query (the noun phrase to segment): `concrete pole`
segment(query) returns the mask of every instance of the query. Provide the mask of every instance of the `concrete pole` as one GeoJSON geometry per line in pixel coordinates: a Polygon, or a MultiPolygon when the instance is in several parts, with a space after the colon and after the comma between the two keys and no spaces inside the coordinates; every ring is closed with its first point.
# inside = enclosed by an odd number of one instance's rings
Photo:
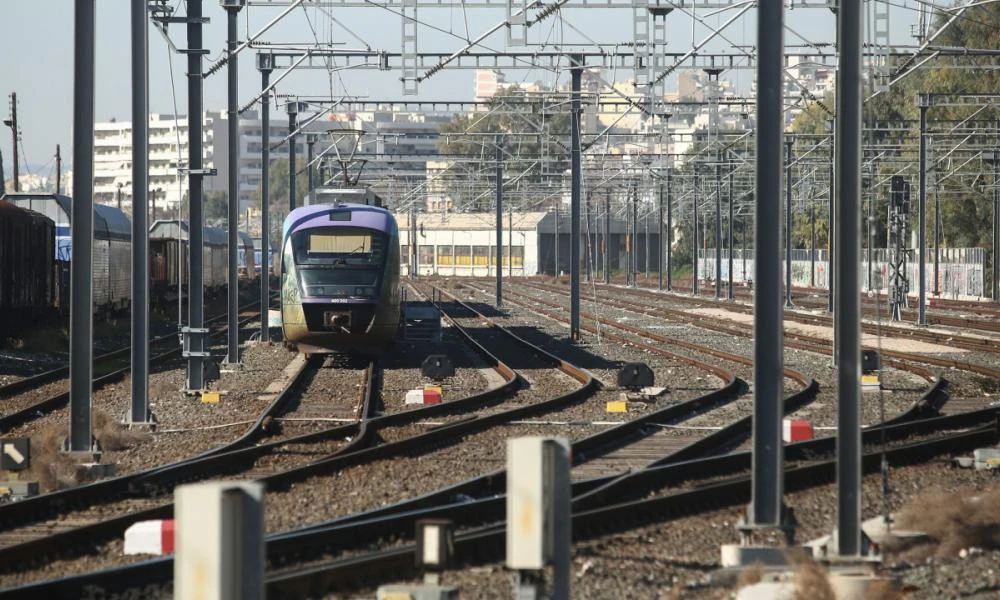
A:
{"type": "Polygon", "coordinates": [[[238,45],[238,29],[237,18],[243,4],[242,0],[221,0],[227,11],[227,43],[228,51],[227,72],[228,164],[228,291],[227,295],[228,345],[227,362],[232,365],[240,363],[239,345],[238,308],[239,290],[237,262],[238,258],[239,200],[239,146],[238,141],[239,123],[238,100],[238,55],[235,53],[238,45]]]}
{"type": "Polygon", "coordinates": [[[583,60],[580,55],[570,56],[571,72],[571,220],[571,302],[570,337],[572,341],[580,341],[580,258],[582,177],[580,126],[581,114],[581,83],[583,60]]]}
{"type": "Polygon", "coordinates": [[[753,429],[752,493],[748,522],[751,527],[780,527],[782,523],[783,470],[783,446],[781,435],[783,384],[783,311],[780,299],[781,277],[780,229],[773,226],[781,221],[781,209],[783,121],[783,4],[771,2],[761,4],[758,10],[757,38],[759,51],[757,111],[758,121],[756,144],[756,191],[754,304],[753,429]]]}
{"type": "Polygon", "coordinates": [[[503,244],[502,237],[502,215],[503,193],[503,152],[502,154],[503,140],[499,134],[496,138],[496,224],[495,228],[496,240],[496,248],[494,257],[496,261],[495,276],[496,274],[496,295],[495,302],[498,309],[502,308],[502,248],[503,244]]]}
{"type": "Polygon", "coordinates": [[[816,233],[815,204],[815,197],[810,197],[810,226],[811,230],[810,249],[810,287],[814,289],[816,284],[815,279],[816,243],[817,238],[816,233]]]}
{"type": "Polygon", "coordinates": [[[133,195],[131,287],[132,291],[131,330],[131,410],[127,420],[133,423],[148,423],[150,419],[148,391],[149,361],[149,313],[148,238],[149,232],[148,213],[148,28],[146,0],[131,0],[131,61],[133,142],[132,149],[132,181],[133,195]]]}
{"type": "Polygon", "coordinates": [[[920,111],[919,167],[918,225],[918,249],[917,253],[918,267],[918,325],[926,325],[926,215],[926,181],[927,111],[930,104],[930,98],[926,95],[920,95],[917,100],[920,111]]]}
{"type": "Polygon", "coordinates": [[[189,225],[189,255],[190,259],[189,278],[189,317],[187,330],[182,330],[189,338],[187,356],[188,360],[187,389],[194,391],[201,390],[204,386],[203,358],[209,355],[204,345],[204,335],[207,331],[204,327],[203,242],[203,176],[203,139],[202,135],[203,93],[202,55],[203,43],[202,0],[188,0],[187,36],[189,49],[188,60],[189,187],[190,214],[189,225]]]}
{"type": "Polygon", "coordinates": [[[792,152],[794,141],[793,139],[785,140],[786,152],[786,182],[785,189],[786,199],[785,222],[785,308],[795,308],[792,299],[792,195],[792,152]]]}
{"type": "Polygon", "coordinates": [[[841,0],[839,9],[838,46],[840,57],[838,72],[836,164],[838,199],[836,203],[836,317],[835,321],[839,395],[837,441],[837,544],[839,555],[847,557],[861,555],[861,520],[860,351],[860,298],[858,284],[860,245],[860,184],[862,44],[862,22],[863,16],[861,0],[841,0]]]}
{"type": "MultiPolygon", "coordinates": [[[[67,449],[71,452],[90,452],[92,447],[91,409],[93,324],[92,319],[92,265],[94,209],[93,202],[93,158],[95,50],[95,0],[76,0],[74,7],[73,163],[74,168],[71,236],[73,247],[71,270],[70,343],[70,429],[67,449]]],[[[17,181],[15,161],[15,187],[17,181]]]]}
{"type": "MultiPolygon", "coordinates": [[[[261,98],[261,127],[262,131],[261,156],[261,247],[262,265],[260,283],[261,341],[266,342],[270,341],[269,330],[269,276],[273,269],[270,258],[270,208],[269,185],[270,150],[269,136],[270,122],[270,92],[263,94],[261,98]]],[[[257,53],[257,66],[261,74],[261,91],[268,90],[270,74],[273,69],[273,56],[267,53],[257,53]]]]}

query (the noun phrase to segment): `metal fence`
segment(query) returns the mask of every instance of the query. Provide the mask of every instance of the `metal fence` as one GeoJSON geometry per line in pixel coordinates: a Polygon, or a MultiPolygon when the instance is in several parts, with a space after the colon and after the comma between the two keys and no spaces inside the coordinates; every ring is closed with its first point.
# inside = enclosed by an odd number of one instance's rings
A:
{"type": "MultiPolygon", "coordinates": [[[[934,286],[934,274],[933,251],[928,252],[925,275],[927,294],[934,294],[935,290],[945,297],[983,298],[985,293],[985,250],[981,248],[944,248],[939,251],[938,262],[938,286],[934,286]]],[[[794,286],[828,289],[829,283],[828,251],[816,250],[814,259],[810,257],[810,250],[792,250],[792,280],[794,286]]],[[[887,249],[873,249],[870,269],[866,250],[862,249],[859,283],[863,291],[887,289],[889,270],[887,249]]],[[[733,249],[733,266],[734,282],[752,282],[754,271],[754,253],[752,249],[745,250],[733,249]]],[[[700,279],[712,280],[716,276],[715,248],[699,250],[698,271],[700,279]]],[[[910,295],[918,292],[918,264],[912,259],[906,264],[910,295]]],[[[722,249],[722,280],[727,281],[729,277],[729,250],[722,249]]],[[[785,263],[782,259],[782,276],[784,276],[785,263]]],[[[915,257],[917,252],[910,250],[910,256],[915,257]]]]}

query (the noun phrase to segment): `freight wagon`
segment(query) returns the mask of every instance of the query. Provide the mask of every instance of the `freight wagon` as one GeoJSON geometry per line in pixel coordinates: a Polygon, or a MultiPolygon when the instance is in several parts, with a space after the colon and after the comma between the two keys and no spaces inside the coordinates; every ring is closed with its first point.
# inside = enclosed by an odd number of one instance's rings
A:
{"type": "MultiPolygon", "coordinates": [[[[115,207],[95,204],[92,275],[94,312],[114,312],[127,309],[131,301],[131,224],[127,216],[115,207]]],[[[31,210],[50,218],[55,223],[54,256],[58,271],[58,303],[63,311],[68,310],[70,294],[69,275],[73,252],[71,223],[72,211],[72,199],[66,195],[25,193],[21,194],[7,194],[4,199],[21,208],[31,210]]]]}
{"type": "Polygon", "coordinates": [[[54,255],[55,225],[52,219],[36,212],[20,208],[0,199],[0,315],[0,333],[13,333],[17,327],[35,322],[37,318],[53,311],[56,298],[56,283],[54,265],[54,255]]]}
{"type": "MultiPolygon", "coordinates": [[[[186,291],[188,284],[189,230],[187,221],[170,220],[157,220],[150,229],[149,238],[150,273],[150,289],[159,293],[167,292],[186,291]]],[[[203,287],[208,291],[214,291],[227,285],[228,273],[228,235],[225,230],[205,226],[203,230],[203,287]]]]}

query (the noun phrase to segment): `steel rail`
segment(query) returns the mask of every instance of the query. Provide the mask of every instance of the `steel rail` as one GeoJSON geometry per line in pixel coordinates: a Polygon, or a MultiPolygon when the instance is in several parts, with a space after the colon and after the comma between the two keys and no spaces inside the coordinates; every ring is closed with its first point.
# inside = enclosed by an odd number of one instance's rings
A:
{"type": "MultiPolygon", "coordinates": [[[[33,405],[0,417],[0,432],[4,432],[59,408],[68,402],[69,396],[67,392],[39,402],[33,405]]],[[[70,369],[66,366],[55,369],[5,385],[0,390],[0,402],[16,393],[22,393],[67,376],[70,369]]],[[[119,380],[132,370],[130,365],[94,378],[92,390],[97,390],[104,386],[119,380]]],[[[94,358],[95,361],[114,360],[129,355],[132,347],[128,346],[94,358]]],[[[159,364],[182,352],[179,346],[150,358],[150,364],[159,364]]],[[[177,336],[176,332],[149,340],[151,345],[166,341],[177,336]]],[[[223,314],[213,318],[209,323],[223,320],[227,316],[223,314]]],[[[253,320],[254,318],[247,318],[239,322],[241,326],[253,320]]],[[[256,302],[242,306],[241,310],[254,306],[256,302]]],[[[212,335],[218,335],[227,330],[224,328],[212,335]]]]}

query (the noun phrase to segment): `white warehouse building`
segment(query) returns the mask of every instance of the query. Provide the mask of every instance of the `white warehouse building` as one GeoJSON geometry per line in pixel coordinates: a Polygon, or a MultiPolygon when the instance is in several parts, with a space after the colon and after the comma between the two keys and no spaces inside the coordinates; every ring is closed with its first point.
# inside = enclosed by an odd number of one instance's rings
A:
{"type": "MultiPolygon", "coordinates": [[[[496,249],[495,212],[471,213],[418,213],[415,220],[417,275],[466,276],[491,276],[496,274],[496,249]]],[[[555,273],[557,254],[555,244],[557,223],[553,212],[515,212],[503,215],[502,265],[513,277],[555,273]]],[[[612,219],[608,241],[611,269],[616,270],[627,263],[627,242],[624,222],[612,219]]],[[[561,214],[558,224],[558,270],[567,274],[570,269],[570,222],[568,214],[561,214]]],[[[639,229],[637,242],[638,270],[644,270],[648,261],[650,268],[658,268],[657,251],[658,237],[655,229],[649,233],[650,254],[646,254],[647,241],[645,231],[639,229]]],[[[411,226],[409,213],[397,213],[395,217],[400,231],[401,275],[409,275],[411,226]]],[[[603,231],[604,220],[595,218],[591,225],[589,248],[593,251],[595,270],[603,265],[603,254],[599,249],[605,247],[603,231]]],[[[585,266],[588,236],[585,228],[580,234],[584,246],[581,258],[585,266]]]]}

